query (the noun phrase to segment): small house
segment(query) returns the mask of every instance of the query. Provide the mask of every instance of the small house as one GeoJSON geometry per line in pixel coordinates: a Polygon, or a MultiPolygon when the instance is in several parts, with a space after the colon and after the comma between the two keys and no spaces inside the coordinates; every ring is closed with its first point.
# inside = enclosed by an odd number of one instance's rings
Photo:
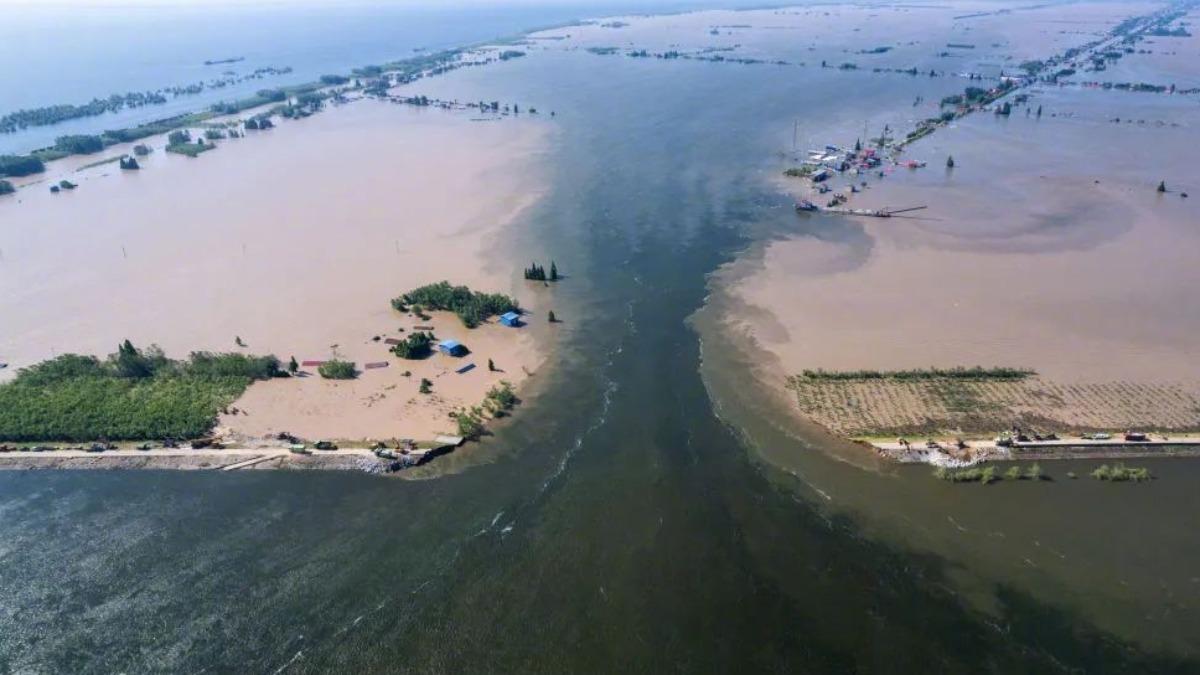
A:
{"type": "Polygon", "coordinates": [[[450,339],[440,341],[437,345],[438,349],[441,353],[457,357],[465,356],[468,352],[466,347],[456,340],[450,339]]]}
{"type": "Polygon", "coordinates": [[[510,327],[518,327],[520,324],[520,315],[516,312],[510,311],[500,316],[499,320],[501,324],[510,327]]]}

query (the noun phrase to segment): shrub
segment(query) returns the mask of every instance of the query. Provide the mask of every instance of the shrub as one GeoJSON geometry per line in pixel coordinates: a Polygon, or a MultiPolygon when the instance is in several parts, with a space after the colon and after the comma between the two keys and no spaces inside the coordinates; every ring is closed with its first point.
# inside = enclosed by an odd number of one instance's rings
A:
{"type": "Polygon", "coordinates": [[[15,192],[15,188],[9,181],[5,180],[0,180],[0,195],[11,194],[15,192]]]}
{"type": "Polygon", "coordinates": [[[457,430],[458,435],[469,440],[478,440],[485,433],[485,429],[482,419],[482,411],[477,406],[469,410],[464,409],[459,411],[456,416],[457,430]]]}
{"type": "Polygon", "coordinates": [[[432,383],[431,381],[425,378],[422,378],[419,385],[419,393],[423,394],[427,394],[431,393],[432,383]]]}
{"type": "Polygon", "coordinates": [[[198,377],[241,377],[257,380],[264,380],[278,376],[281,368],[279,360],[274,356],[253,356],[237,353],[216,354],[209,352],[193,352],[190,356],[190,361],[185,368],[185,373],[198,377]]]}
{"type": "Polygon", "coordinates": [[[334,359],[325,362],[318,367],[318,372],[321,377],[328,379],[337,379],[341,380],[354,379],[358,374],[354,363],[342,360],[334,359]]]}

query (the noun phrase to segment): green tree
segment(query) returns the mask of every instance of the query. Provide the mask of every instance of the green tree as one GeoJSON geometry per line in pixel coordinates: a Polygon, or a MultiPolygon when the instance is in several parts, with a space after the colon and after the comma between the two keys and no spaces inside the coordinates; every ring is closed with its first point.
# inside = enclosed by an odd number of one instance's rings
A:
{"type": "Polygon", "coordinates": [[[288,365],[288,373],[295,375],[299,370],[299,364],[294,356],[291,356],[288,365]]]}
{"type": "Polygon", "coordinates": [[[555,261],[552,261],[550,270],[549,279],[551,281],[557,281],[559,278],[559,274],[556,265],[555,261]]]}
{"type": "Polygon", "coordinates": [[[15,192],[15,188],[9,181],[5,180],[0,180],[0,195],[11,194],[15,192]]]}
{"type": "Polygon", "coordinates": [[[556,316],[553,310],[548,311],[548,320],[550,323],[554,323],[558,321],[556,316]]]}
{"type": "Polygon", "coordinates": [[[431,393],[432,383],[431,381],[425,378],[422,378],[419,385],[419,393],[423,394],[427,394],[431,393]]]}

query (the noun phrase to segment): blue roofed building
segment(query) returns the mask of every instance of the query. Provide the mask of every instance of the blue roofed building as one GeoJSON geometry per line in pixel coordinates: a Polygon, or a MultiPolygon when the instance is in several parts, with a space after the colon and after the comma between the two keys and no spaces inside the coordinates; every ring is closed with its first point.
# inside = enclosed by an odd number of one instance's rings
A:
{"type": "Polygon", "coordinates": [[[516,312],[510,311],[500,316],[499,319],[500,323],[506,326],[513,327],[518,327],[520,324],[520,315],[516,312]]]}
{"type": "Polygon", "coordinates": [[[439,341],[437,347],[440,352],[448,355],[458,357],[466,355],[469,352],[465,346],[456,340],[450,339],[439,341]]]}

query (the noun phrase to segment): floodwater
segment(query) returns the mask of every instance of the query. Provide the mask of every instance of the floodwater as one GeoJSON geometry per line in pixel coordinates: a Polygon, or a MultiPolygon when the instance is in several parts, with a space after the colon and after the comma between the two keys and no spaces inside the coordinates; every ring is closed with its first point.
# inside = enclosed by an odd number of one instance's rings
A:
{"type": "MultiPolygon", "coordinates": [[[[556,365],[542,395],[479,449],[489,460],[439,480],[393,481],[338,474],[45,473],[0,475],[0,666],[15,671],[75,672],[232,670],[262,672],[523,671],[1052,672],[1195,672],[1196,539],[1195,464],[1152,464],[1160,480],[1150,485],[1112,485],[1066,478],[1063,464],[1050,470],[1054,482],[983,487],[936,484],[920,469],[875,469],[869,459],[812,430],[795,429],[752,379],[742,351],[721,340],[719,294],[709,283],[714,272],[759,240],[803,228],[773,181],[797,116],[816,139],[860,126],[864,109],[883,119],[900,119],[918,92],[933,100],[961,88],[963,81],[794,67],[603,57],[573,47],[621,38],[600,26],[570,29],[572,40],[548,40],[502,69],[467,69],[418,85],[412,92],[471,100],[520,98],[557,111],[542,196],[507,229],[514,239],[552,253],[569,277],[554,290],[563,323],[556,365]]],[[[676,26],[675,42],[707,46],[712,26],[784,21],[770,10],[651,19],[676,26]]],[[[886,27],[886,21],[841,15],[840,24],[886,27]]],[[[868,33],[863,48],[886,38],[868,33]]]]}
{"type": "MultiPolygon", "coordinates": [[[[1200,201],[1180,196],[1200,183],[1188,140],[1200,130],[1200,111],[1190,97],[1049,88],[1033,92],[1027,110],[1044,109],[1040,120],[1019,106],[1008,119],[985,113],[974,115],[915,144],[905,156],[927,162],[925,169],[888,168],[886,179],[874,175],[830,180],[833,189],[845,191],[861,178],[869,182],[865,192],[851,197],[852,206],[863,208],[925,208],[888,219],[861,218],[844,225],[828,225],[820,215],[801,219],[802,234],[767,243],[725,271],[737,296],[760,312],[740,311],[739,319],[795,372],[803,368],[884,369],[969,365],[1032,367],[1051,380],[1070,382],[1200,383],[1200,357],[1194,337],[1200,329],[1200,309],[1189,297],[1199,283],[1200,201]],[[1173,189],[1167,194],[1155,192],[1160,179],[1173,189]],[[1113,123],[1114,116],[1136,121],[1113,123]]],[[[808,197],[797,180],[784,186],[808,197]]]]}
{"type": "Polygon", "coordinates": [[[53,165],[46,183],[66,177],[80,185],[75,191],[52,194],[39,182],[0,204],[0,266],[6,282],[0,291],[5,317],[0,357],[15,369],[67,351],[107,354],[123,339],[159,344],[172,356],[198,349],[230,350],[238,336],[253,350],[317,359],[330,357],[332,344],[349,358],[358,358],[355,348],[391,324],[390,299],[416,286],[452,277],[456,282],[504,293],[516,292],[519,264],[496,254],[515,251],[513,242],[500,239],[500,229],[536,201],[545,184],[539,158],[555,129],[549,119],[526,118],[473,123],[470,115],[362,100],[292,124],[230,140],[195,159],[164,152],[161,138],[139,172],[122,172],[113,163],[79,172],[53,165]]]}

